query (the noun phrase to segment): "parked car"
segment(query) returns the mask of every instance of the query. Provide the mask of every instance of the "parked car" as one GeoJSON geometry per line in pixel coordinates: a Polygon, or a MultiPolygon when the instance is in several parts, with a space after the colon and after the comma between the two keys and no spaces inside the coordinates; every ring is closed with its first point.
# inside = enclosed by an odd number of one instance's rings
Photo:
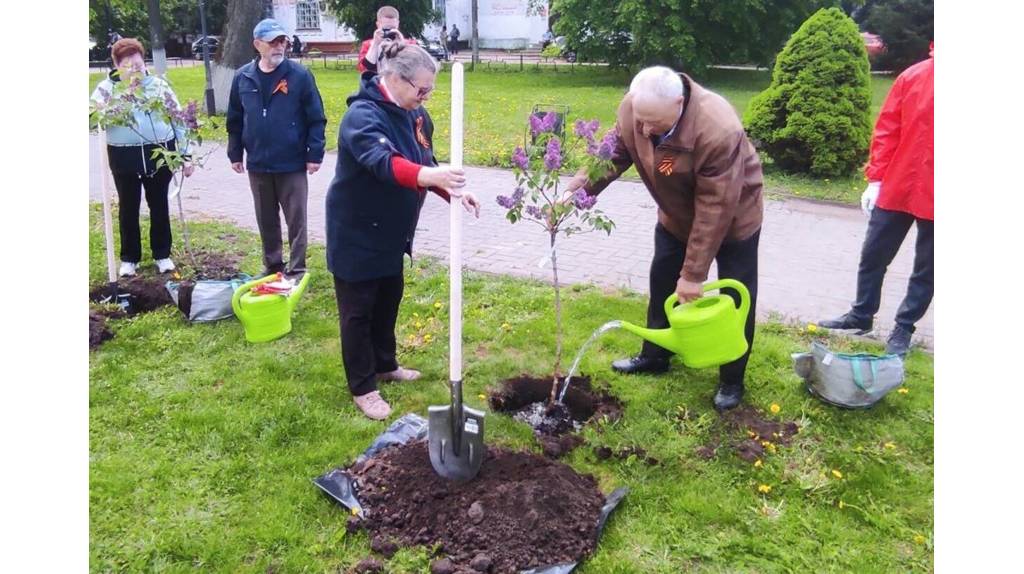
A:
{"type": "Polygon", "coordinates": [[[446,59],[446,53],[444,47],[436,40],[431,40],[417,39],[417,44],[437,60],[441,61],[446,59]]]}
{"type": "Polygon", "coordinates": [[[213,57],[219,48],[220,40],[219,36],[206,36],[208,37],[196,39],[192,45],[192,54],[195,59],[202,59],[203,55],[203,40],[205,39],[208,47],[210,56],[213,57]]]}
{"type": "Polygon", "coordinates": [[[869,58],[873,59],[878,57],[886,51],[885,45],[879,35],[868,32],[861,32],[869,58]]]}

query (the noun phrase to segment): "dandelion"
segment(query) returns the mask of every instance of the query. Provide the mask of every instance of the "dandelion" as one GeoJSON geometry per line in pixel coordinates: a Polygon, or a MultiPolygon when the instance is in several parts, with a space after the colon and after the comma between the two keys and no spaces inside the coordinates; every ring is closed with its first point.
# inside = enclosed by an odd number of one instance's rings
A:
{"type": "Polygon", "coordinates": [[[431,342],[433,339],[433,335],[429,334],[424,335],[424,342],[427,343],[431,342]]]}
{"type": "Polygon", "coordinates": [[[501,329],[505,330],[509,330],[511,327],[509,323],[506,322],[501,325],[501,329]]]}
{"type": "Polygon", "coordinates": [[[423,327],[423,323],[421,321],[417,321],[415,324],[415,328],[419,329],[423,327]]]}
{"type": "Polygon", "coordinates": [[[747,433],[748,437],[755,439],[757,438],[757,434],[752,431],[748,430],[747,433]]]}
{"type": "Polygon", "coordinates": [[[486,400],[486,395],[484,394],[478,394],[478,398],[481,400],[486,400]]]}
{"type": "Polygon", "coordinates": [[[758,490],[760,493],[767,494],[771,492],[772,488],[770,485],[765,484],[761,484],[760,486],[759,484],[758,490]]]}
{"type": "Polygon", "coordinates": [[[838,503],[838,507],[839,509],[843,509],[847,506],[844,501],[840,500],[838,503]]]}
{"type": "Polygon", "coordinates": [[[834,477],[838,479],[842,479],[843,475],[840,471],[836,469],[831,469],[831,473],[834,477]]]}
{"type": "Polygon", "coordinates": [[[817,325],[812,323],[809,323],[806,328],[807,332],[813,333],[817,331],[817,325]]]}
{"type": "Polygon", "coordinates": [[[753,464],[754,467],[757,468],[761,468],[763,465],[763,463],[761,459],[757,459],[753,464]]]}
{"type": "Polygon", "coordinates": [[[884,442],[884,447],[888,449],[895,449],[896,447],[895,443],[891,442],[886,442],[885,444],[884,442]]]}
{"type": "Polygon", "coordinates": [[[443,304],[439,301],[436,301],[434,304],[434,309],[441,309],[442,305],[443,304]]]}
{"type": "Polygon", "coordinates": [[[350,511],[353,516],[357,516],[359,512],[359,509],[356,507],[352,507],[350,510],[350,511]]]}
{"type": "Polygon", "coordinates": [[[901,388],[896,391],[900,394],[908,394],[909,392],[909,390],[905,388],[901,388]]]}
{"type": "Polygon", "coordinates": [[[781,411],[781,407],[777,404],[773,402],[770,406],[770,412],[773,414],[777,414],[781,411]]]}
{"type": "Polygon", "coordinates": [[[924,536],[923,536],[919,534],[914,536],[914,542],[920,545],[924,544],[926,540],[924,536]]]}

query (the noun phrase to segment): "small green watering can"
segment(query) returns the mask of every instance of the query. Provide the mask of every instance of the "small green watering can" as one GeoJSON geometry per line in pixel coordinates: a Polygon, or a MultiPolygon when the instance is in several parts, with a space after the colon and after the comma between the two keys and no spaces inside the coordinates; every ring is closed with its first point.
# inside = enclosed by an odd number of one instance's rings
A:
{"type": "Polygon", "coordinates": [[[740,358],[749,349],[745,334],[745,326],[750,307],[750,298],[748,290],[741,282],[731,279],[723,279],[703,285],[703,292],[728,287],[740,293],[741,303],[737,309],[733,298],[726,294],[702,297],[693,301],[677,306],[678,296],[674,293],[667,298],[664,305],[670,328],[664,329],[647,329],[622,321],[623,328],[645,339],[677,354],[685,365],[692,368],[702,368],[722,365],[740,358]]]}
{"type": "Polygon", "coordinates": [[[234,293],[232,299],[232,307],[236,315],[244,327],[246,339],[250,342],[267,342],[284,336],[292,330],[291,316],[298,301],[307,286],[311,273],[306,271],[297,286],[287,295],[277,294],[260,295],[249,292],[257,285],[275,280],[277,276],[271,275],[243,284],[234,293]]]}

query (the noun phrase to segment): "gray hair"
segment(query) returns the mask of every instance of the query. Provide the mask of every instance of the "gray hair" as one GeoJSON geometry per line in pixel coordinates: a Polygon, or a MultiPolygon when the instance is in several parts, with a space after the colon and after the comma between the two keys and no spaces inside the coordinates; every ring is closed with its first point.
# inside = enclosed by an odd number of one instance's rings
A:
{"type": "Polygon", "coordinates": [[[393,74],[410,80],[421,70],[437,74],[439,67],[437,61],[425,50],[417,45],[394,41],[384,42],[381,48],[380,57],[378,61],[379,70],[381,75],[388,75],[393,74]]]}
{"type": "Polygon", "coordinates": [[[663,66],[652,66],[639,71],[631,82],[629,93],[635,95],[640,92],[665,98],[673,98],[683,95],[683,84],[679,75],[673,69],[663,66]]]}

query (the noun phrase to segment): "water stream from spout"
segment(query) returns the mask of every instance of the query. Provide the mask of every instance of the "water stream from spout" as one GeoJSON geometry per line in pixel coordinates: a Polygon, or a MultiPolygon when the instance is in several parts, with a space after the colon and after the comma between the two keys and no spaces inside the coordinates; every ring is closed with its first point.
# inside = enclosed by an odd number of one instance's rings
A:
{"type": "Polygon", "coordinates": [[[562,403],[564,397],[569,387],[572,378],[576,373],[577,369],[582,358],[586,351],[599,336],[608,331],[622,326],[622,321],[614,320],[603,325],[593,332],[589,339],[585,342],[576,356],[567,375],[564,380],[564,385],[557,398],[557,403],[562,403]]]}

